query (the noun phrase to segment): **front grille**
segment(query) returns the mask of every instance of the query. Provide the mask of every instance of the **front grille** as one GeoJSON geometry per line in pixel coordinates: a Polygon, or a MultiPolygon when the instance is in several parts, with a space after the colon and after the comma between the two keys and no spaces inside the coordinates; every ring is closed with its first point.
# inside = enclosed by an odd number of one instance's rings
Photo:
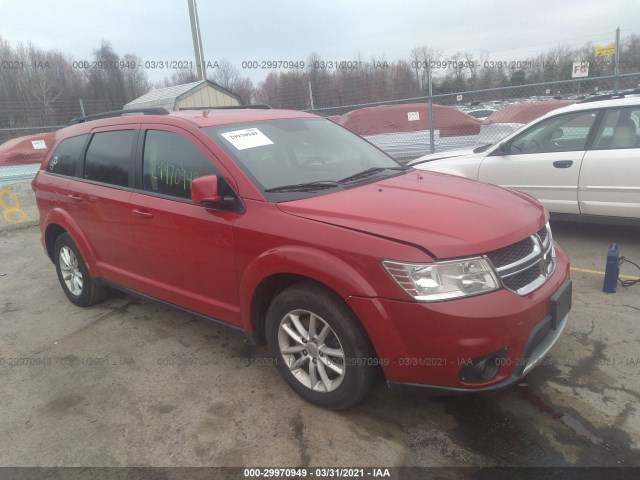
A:
{"type": "Polygon", "coordinates": [[[523,288],[537,280],[540,275],[539,269],[533,267],[509,277],[503,278],[503,283],[506,288],[513,291],[517,291],[523,288]]]}
{"type": "Polygon", "coordinates": [[[491,252],[489,256],[495,268],[499,268],[513,263],[530,254],[534,248],[534,244],[530,237],[529,237],[514,244],[504,248],[491,252]]]}
{"type": "Polygon", "coordinates": [[[524,295],[540,287],[552,274],[555,269],[555,252],[550,228],[548,224],[543,228],[529,237],[509,246],[487,253],[486,257],[491,261],[506,288],[520,295],[524,295]]]}

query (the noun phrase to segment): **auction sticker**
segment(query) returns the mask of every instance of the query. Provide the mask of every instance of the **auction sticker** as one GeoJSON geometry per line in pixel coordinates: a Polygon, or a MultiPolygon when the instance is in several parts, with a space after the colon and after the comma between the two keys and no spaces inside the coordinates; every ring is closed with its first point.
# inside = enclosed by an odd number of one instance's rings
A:
{"type": "Polygon", "coordinates": [[[42,149],[47,149],[46,144],[44,140],[34,140],[36,141],[31,141],[33,149],[37,149],[35,150],[42,149]]]}
{"type": "Polygon", "coordinates": [[[223,133],[221,135],[238,150],[243,150],[273,144],[273,142],[257,128],[250,128],[223,133]]]}

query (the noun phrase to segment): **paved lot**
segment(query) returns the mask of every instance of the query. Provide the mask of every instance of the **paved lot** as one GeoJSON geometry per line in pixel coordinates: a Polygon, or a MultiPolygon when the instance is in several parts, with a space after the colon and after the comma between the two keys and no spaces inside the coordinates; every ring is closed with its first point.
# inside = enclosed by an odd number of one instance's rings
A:
{"type": "MultiPolygon", "coordinates": [[[[613,466],[640,465],[640,348],[640,284],[614,294],[602,294],[602,275],[574,270],[574,306],[570,322],[546,365],[536,368],[520,385],[505,391],[485,395],[438,399],[389,393],[384,384],[378,385],[364,404],[345,413],[324,411],[302,401],[281,381],[273,367],[262,364],[267,350],[249,346],[242,335],[167,308],[119,294],[97,306],[84,310],[70,305],[58,284],[53,266],[44,255],[36,226],[0,234],[0,466],[457,466],[525,465],[546,466],[613,466]],[[45,364],[9,366],[17,358],[45,364]]],[[[618,241],[622,254],[639,263],[640,259],[639,229],[563,224],[553,224],[556,238],[569,252],[575,269],[602,271],[609,242],[618,241]]],[[[626,265],[623,274],[639,275],[626,265]]]]}

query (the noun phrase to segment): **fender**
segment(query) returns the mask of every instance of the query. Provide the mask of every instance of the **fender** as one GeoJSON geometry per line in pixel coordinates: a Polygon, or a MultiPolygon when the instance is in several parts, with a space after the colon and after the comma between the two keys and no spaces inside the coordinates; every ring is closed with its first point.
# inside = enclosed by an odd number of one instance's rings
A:
{"type": "Polygon", "coordinates": [[[96,278],[101,277],[100,272],[95,261],[97,257],[95,251],[91,246],[86,237],[82,232],[77,223],[69,213],[60,208],[54,208],[49,211],[44,223],[44,233],[51,224],[56,224],[65,229],[72,238],[79,250],[84,260],[91,277],[96,278]]]}
{"type": "Polygon", "coordinates": [[[323,284],[330,288],[343,298],[353,295],[368,297],[375,297],[376,293],[374,289],[365,278],[350,265],[341,259],[326,252],[309,247],[291,245],[268,250],[253,260],[244,270],[240,278],[239,296],[240,300],[240,311],[242,326],[248,333],[253,333],[251,314],[254,292],[263,280],[275,274],[295,274],[307,277],[323,284]]]}

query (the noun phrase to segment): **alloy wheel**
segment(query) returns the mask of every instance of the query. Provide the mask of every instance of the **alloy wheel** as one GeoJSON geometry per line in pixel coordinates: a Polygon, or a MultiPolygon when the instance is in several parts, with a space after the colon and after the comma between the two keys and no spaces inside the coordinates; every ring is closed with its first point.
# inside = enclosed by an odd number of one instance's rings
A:
{"type": "Polygon", "coordinates": [[[338,388],[344,379],[345,373],[345,355],[344,350],[334,330],[319,316],[307,310],[296,309],[286,314],[281,320],[278,331],[278,343],[281,354],[286,364],[295,378],[309,389],[319,392],[330,392],[338,388]]]}
{"type": "Polygon", "coordinates": [[[73,251],[68,246],[64,246],[60,249],[59,256],[59,263],[63,279],[67,288],[73,295],[78,296],[82,295],[83,283],[83,277],[79,267],[79,263],[77,258],[73,251]]]}

